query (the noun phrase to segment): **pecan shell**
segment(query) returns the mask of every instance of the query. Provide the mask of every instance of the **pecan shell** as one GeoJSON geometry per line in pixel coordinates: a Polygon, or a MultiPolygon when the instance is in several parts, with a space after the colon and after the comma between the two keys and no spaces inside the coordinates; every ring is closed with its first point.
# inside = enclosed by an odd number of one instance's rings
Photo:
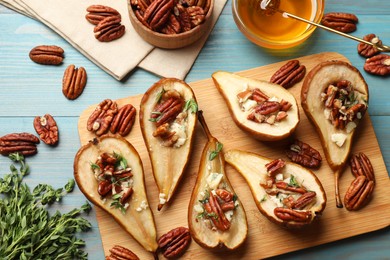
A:
{"type": "Polygon", "coordinates": [[[112,253],[108,256],[106,256],[106,260],[139,260],[139,257],[129,249],[122,246],[116,245],[113,248],[109,249],[109,252],[112,253]]]}
{"type": "Polygon", "coordinates": [[[355,31],[356,29],[356,23],[358,23],[358,19],[356,15],[348,13],[336,12],[331,12],[333,13],[328,13],[324,15],[321,22],[323,25],[334,29],[345,33],[349,33],[355,31]]]}
{"type": "Polygon", "coordinates": [[[305,167],[312,168],[317,168],[320,166],[322,159],[320,153],[309,145],[305,143],[298,140],[297,141],[296,139],[292,145],[291,144],[288,150],[286,150],[286,154],[290,160],[305,167]]]}
{"type": "Polygon", "coordinates": [[[1,137],[0,138],[0,154],[3,155],[7,156],[12,153],[19,153],[25,156],[29,155],[33,155],[37,153],[37,147],[36,145],[40,143],[39,139],[34,135],[29,133],[22,132],[24,133],[13,133],[5,135],[1,137]]]}
{"type": "Polygon", "coordinates": [[[390,56],[385,54],[380,54],[378,55],[377,55],[367,59],[364,66],[364,70],[369,73],[382,76],[386,76],[390,75],[390,56]]]}
{"type": "Polygon", "coordinates": [[[356,177],[363,175],[367,178],[367,180],[375,182],[375,177],[373,168],[371,163],[369,159],[365,154],[361,152],[362,153],[356,154],[351,156],[350,163],[352,174],[356,177]]]}
{"type": "Polygon", "coordinates": [[[178,227],[161,236],[158,240],[158,244],[159,248],[163,254],[165,258],[175,258],[183,254],[187,248],[191,240],[189,229],[184,227],[178,227]]]}
{"type": "Polygon", "coordinates": [[[121,18],[116,16],[108,16],[99,22],[94,29],[94,34],[96,39],[102,42],[109,42],[117,39],[123,36],[125,32],[125,26],[121,24],[121,18]]]}
{"type": "Polygon", "coordinates": [[[117,17],[121,19],[121,16],[119,12],[115,9],[108,6],[100,5],[91,5],[85,10],[88,12],[85,17],[87,21],[88,21],[92,24],[96,25],[101,21],[107,17],[113,16],[117,17]]]}
{"type": "Polygon", "coordinates": [[[299,61],[297,60],[291,60],[278,69],[272,76],[270,80],[271,83],[275,83],[280,85],[287,89],[288,88],[292,87],[292,86],[300,81],[304,78],[306,72],[306,68],[304,65],[300,65],[299,61]]]}
{"type": "Polygon", "coordinates": [[[79,97],[82,93],[86,85],[87,79],[87,75],[86,70],[82,67],[76,68],[73,64],[68,66],[64,73],[62,83],[63,83],[62,87],[62,91],[65,97],[71,100],[73,100],[79,97]]]}
{"type": "Polygon", "coordinates": [[[38,134],[40,139],[45,143],[49,145],[54,145],[58,143],[59,139],[59,133],[57,124],[53,117],[49,114],[45,114],[44,116],[38,116],[34,118],[34,120],[33,124],[34,128],[38,134]]]}
{"type": "Polygon", "coordinates": [[[344,199],[344,203],[346,207],[346,209],[351,211],[354,210],[358,210],[368,203],[374,188],[374,181],[369,180],[363,175],[356,177],[352,182],[345,195],[344,199]]]}
{"type": "Polygon", "coordinates": [[[93,132],[98,136],[99,136],[106,133],[109,129],[111,125],[111,123],[115,115],[117,114],[118,110],[117,104],[116,102],[109,99],[106,99],[99,104],[94,111],[90,116],[88,119],[87,124],[87,130],[93,132]]]}
{"type": "Polygon", "coordinates": [[[41,45],[35,47],[30,51],[29,56],[31,60],[37,63],[45,65],[58,65],[62,63],[63,61],[64,55],[64,51],[61,47],[53,45],[41,45]]]}
{"type": "Polygon", "coordinates": [[[110,132],[114,133],[114,134],[118,132],[121,136],[125,136],[129,133],[133,126],[135,121],[136,115],[136,108],[130,104],[127,104],[119,109],[117,114],[114,117],[110,127],[110,132]]]}
{"type": "MultiPolygon", "coordinates": [[[[358,54],[364,57],[369,58],[381,52],[376,48],[375,47],[361,42],[362,43],[359,43],[357,48],[358,50],[358,54]]],[[[364,35],[363,39],[374,44],[382,45],[382,41],[374,34],[369,34],[365,36],[364,35]]]]}

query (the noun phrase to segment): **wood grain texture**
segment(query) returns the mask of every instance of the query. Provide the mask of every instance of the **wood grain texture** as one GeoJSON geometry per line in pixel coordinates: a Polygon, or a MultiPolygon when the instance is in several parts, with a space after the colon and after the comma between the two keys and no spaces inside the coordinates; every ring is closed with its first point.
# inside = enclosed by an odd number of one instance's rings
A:
{"type": "MultiPolygon", "coordinates": [[[[50,112],[55,116],[60,127],[60,134],[62,139],[57,147],[53,148],[41,144],[37,155],[28,159],[33,173],[26,179],[30,184],[49,183],[59,187],[72,177],[73,157],[80,145],[77,127],[78,116],[89,106],[107,98],[117,99],[142,93],[159,78],[141,69],[136,69],[122,81],[118,82],[87,59],[64,40],[42,24],[19,14],[0,5],[0,28],[2,33],[0,37],[0,135],[17,131],[33,131],[31,124],[34,116],[50,112]],[[63,71],[70,64],[86,67],[89,76],[86,90],[80,98],[72,102],[65,99],[61,92],[61,82],[63,71]],[[56,44],[64,48],[66,52],[64,64],[58,67],[46,67],[37,65],[29,60],[28,53],[31,48],[40,44],[56,44]]],[[[276,51],[260,48],[247,40],[236,27],[231,14],[231,0],[228,1],[218,21],[186,79],[188,83],[208,78],[215,70],[240,71],[306,55],[329,51],[336,51],[344,55],[361,71],[369,86],[371,99],[376,101],[370,104],[369,113],[389,173],[390,171],[390,125],[389,78],[377,77],[363,71],[364,58],[356,54],[357,42],[318,29],[303,45],[281,51],[276,51]]],[[[308,259],[351,259],[355,260],[378,259],[389,259],[390,251],[390,227],[377,231],[274,257],[271,259],[308,259]]],[[[390,45],[390,2],[381,0],[366,1],[346,0],[326,0],[325,12],[352,12],[359,16],[358,30],[352,34],[361,37],[369,33],[377,33],[386,45],[390,45]]],[[[95,217],[94,210],[89,218],[94,226],[93,232],[84,234],[87,242],[85,249],[89,254],[89,259],[105,259],[95,217]]],[[[86,199],[77,188],[62,204],[67,208],[79,207],[86,199]]],[[[0,176],[8,172],[10,159],[0,156],[0,176]]]]}
{"type": "MultiPolygon", "coordinates": [[[[363,152],[370,158],[375,170],[377,182],[373,198],[368,206],[357,212],[350,212],[344,209],[335,208],[333,173],[324,160],[319,170],[314,171],[321,181],[327,194],[328,199],[327,206],[320,220],[307,229],[295,231],[282,229],[269,221],[260,213],[256,207],[248,187],[243,178],[230,166],[226,166],[227,174],[247,213],[249,229],[248,238],[244,245],[233,253],[221,249],[217,255],[213,252],[203,249],[193,242],[183,258],[190,259],[236,259],[241,258],[252,259],[269,257],[338,240],[387,227],[390,223],[390,202],[389,178],[373,128],[371,118],[367,115],[361,124],[355,140],[352,152],[363,152]]],[[[243,132],[233,123],[225,103],[210,79],[190,83],[196,95],[200,109],[204,110],[204,115],[212,134],[224,144],[224,150],[235,149],[241,149],[257,153],[270,158],[282,158],[288,160],[284,154],[284,150],[293,139],[276,142],[259,142],[243,132]]],[[[199,125],[196,133],[195,144],[190,164],[171,204],[167,205],[161,212],[157,212],[158,196],[158,191],[151,173],[150,161],[140,131],[139,125],[137,121],[132,131],[127,138],[139,152],[144,165],[149,203],[154,212],[159,236],[178,226],[187,226],[187,211],[190,195],[195,182],[201,152],[204,146],[206,139],[199,125]]],[[[97,215],[105,253],[115,244],[125,244],[143,259],[152,259],[151,255],[144,250],[127,234],[117,225],[107,213],[97,209],[97,215]]],[[[301,121],[293,137],[308,143],[321,152],[323,159],[324,156],[317,133],[309,122],[301,109],[300,111],[301,121]]],[[[237,74],[258,79],[267,80],[285,62],[281,62],[240,72],[237,74]]],[[[343,56],[337,53],[322,53],[317,55],[298,58],[309,70],[319,62],[331,59],[348,60],[343,56]]],[[[81,143],[85,144],[95,136],[86,130],[86,121],[97,105],[92,105],[81,114],[78,126],[81,143]]],[[[341,192],[344,195],[353,177],[348,167],[343,174],[340,182],[341,192]]],[[[130,103],[138,108],[142,94],[117,100],[119,106],[130,103]]],[[[290,89],[299,102],[301,82],[290,89]]]]}

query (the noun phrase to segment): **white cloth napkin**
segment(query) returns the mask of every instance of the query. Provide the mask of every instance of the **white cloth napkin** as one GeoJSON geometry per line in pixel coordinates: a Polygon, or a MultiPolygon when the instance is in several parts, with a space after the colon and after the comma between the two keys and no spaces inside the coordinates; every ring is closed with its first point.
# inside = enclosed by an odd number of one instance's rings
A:
{"type": "Polygon", "coordinates": [[[120,80],[124,77],[137,66],[162,77],[175,77],[180,79],[184,79],[191,68],[221,12],[227,0],[215,0],[213,18],[213,25],[210,29],[201,39],[190,46],[175,50],[169,50],[156,48],[146,42],[137,34],[132,26],[128,17],[128,9],[126,0],[117,1],[105,0],[0,0],[0,3],[16,11],[40,21],[52,29],[60,35],[78,50],[97,65],[115,78],[120,80]],[[122,17],[122,23],[126,28],[126,32],[121,38],[111,42],[100,42],[95,39],[93,32],[94,25],[90,24],[85,18],[86,10],[88,6],[96,4],[105,5],[114,8],[120,12],[122,17]]]}

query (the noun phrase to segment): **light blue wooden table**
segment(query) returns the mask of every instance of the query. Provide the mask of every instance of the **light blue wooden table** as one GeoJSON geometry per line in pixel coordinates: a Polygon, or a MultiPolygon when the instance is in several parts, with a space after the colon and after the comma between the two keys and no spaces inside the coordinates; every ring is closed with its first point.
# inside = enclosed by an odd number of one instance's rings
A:
{"type": "MultiPolygon", "coordinates": [[[[27,158],[33,172],[27,179],[29,185],[34,186],[41,182],[51,184],[56,187],[63,186],[69,178],[73,177],[73,158],[80,145],[77,128],[78,117],[89,105],[97,103],[106,98],[116,99],[142,93],[159,78],[141,69],[136,69],[131,75],[120,83],[100,69],[78,52],[64,40],[49,29],[38,22],[0,6],[0,136],[13,132],[28,132],[35,133],[32,124],[34,116],[50,113],[57,121],[60,131],[60,144],[54,148],[41,144],[37,155],[27,158]],[[64,69],[71,64],[85,67],[88,73],[88,85],[82,95],[75,101],[69,101],[62,95],[61,84],[64,69]],[[43,67],[33,63],[28,57],[29,52],[35,45],[52,44],[62,46],[66,53],[66,58],[60,67],[48,66],[43,67]]],[[[231,1],[229,0],[213,31],[186,79],[190,82],[210,77],[211,73],[217,70],[236,71],[244,70],[292,58],[328,51],[336,51],[347,57],[360,70],[370,86],[370,104],[369,111],[389,173],[390,164],[390,77],[384,78],[369,75],[363,71],[364,59],[356,53],[356,42],[318,29],[310,39],[298,47],[281,51],[266,50],[252,44],[238,31],[231,14],[231,1]]],[[[336,242],[276,257],[273,259],[390,259],[390,227],[381,230],[336,242]]],[[[346,0],[342,1],[330,0],[326,2],[326,12],[351,12],[359,17],[358,30],[353,34],[361,37],[369,33],[374,33],[380,36],[386,45],[390,45],[390,2],[381,0],[361,1],[346,0]]],[[[90,259],[104,259],[100,236],[94,211],[88,217],[93,225],[92,230],[81,235],[87,242],[86,250],[90,259]]],[[[82,205],[86,199],[76,187],[74,192],[68,195],[62,202],[63,209],[68,210],[82,205]]],[[[0,156],[0,175],[7,173],[10,162],[6,157],[0,156]]]]}

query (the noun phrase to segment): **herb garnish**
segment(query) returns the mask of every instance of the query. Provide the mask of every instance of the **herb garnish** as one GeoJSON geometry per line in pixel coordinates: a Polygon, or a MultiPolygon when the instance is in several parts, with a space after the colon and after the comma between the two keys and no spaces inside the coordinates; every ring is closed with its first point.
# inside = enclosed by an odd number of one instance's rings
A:
{"type": "Polygon", "coordinates": [[[124,215],[126,213],[126,209],[122,203],[121,204],[120,200],[122,196],[120,193],[116,193],[118,194],[115,194],[111,197],[112,201],[110,205],[110,206],[121,210],[121,211],[124,215]]]}
{"type": "Polygon", "coordinates": [[[121,155],[117,153],[113,152],[113,156],[117,159],[117,163],[115,164],[115,168],[117,168],[126,169],[128,166],[127,160],[121,155]]]}
{"type": "Polygon", "coordinates": [[[185,112],[186,111],[190,109],[192,113],[196,113],[198,110],[198,105],[194,99],[189,99],[191,100],[186,101],[184,108],[185,112]]]}
{"type": "Polygon", "coordinates": [[[161,100],[163,95],[166,91],[163,87],[162,89],[156,96],[156,102],[159,103],[160,103],[161,100]]]}
{"type": "MultiPolygon", "coordinates": [[[[26,183],[23,183],[23,177],[29,173],[29,168],[21,154],[14,153],[9,155],[9,158],[16,163],[20,164],[19,171],[13,163],[10,167],[11,172],[0,179],[0,192],[3,196],[0,197],[0,259],[87,259],[87,254],[80,248],[85,245],[84,241],[75,237],[76,232],[89,230],[91,225],[87,220],[79,216],[81,212],[88,212],[91,208],[90,204],[86,203],[79,209],[74,209],[67,213],[62,214],[58,211],[50,216],[46,206],[42,206],[61,200],[64,195],[63,188],[55,189],[51,186],[46,184],[40,184],[34,188],[32,193],[26,183]]],[[[74,186],[74,181],[69,181],[64,188],[67,191],[71,191],[74,186]]]]}
{"type": "Polygon", "coordinates": [[[212,151],[209,156],[209,160],[212,161],[218,154],[222,149],[223,148],[223,144],[218,142],[216,144],[216,150],[212,151]]]}
{"type": "Polygon", "coordinates": [[[290,175],[290,180],[288,185],[292,187],[300,187],[300,186],[296,179],[294,175],[290,175]]]}

